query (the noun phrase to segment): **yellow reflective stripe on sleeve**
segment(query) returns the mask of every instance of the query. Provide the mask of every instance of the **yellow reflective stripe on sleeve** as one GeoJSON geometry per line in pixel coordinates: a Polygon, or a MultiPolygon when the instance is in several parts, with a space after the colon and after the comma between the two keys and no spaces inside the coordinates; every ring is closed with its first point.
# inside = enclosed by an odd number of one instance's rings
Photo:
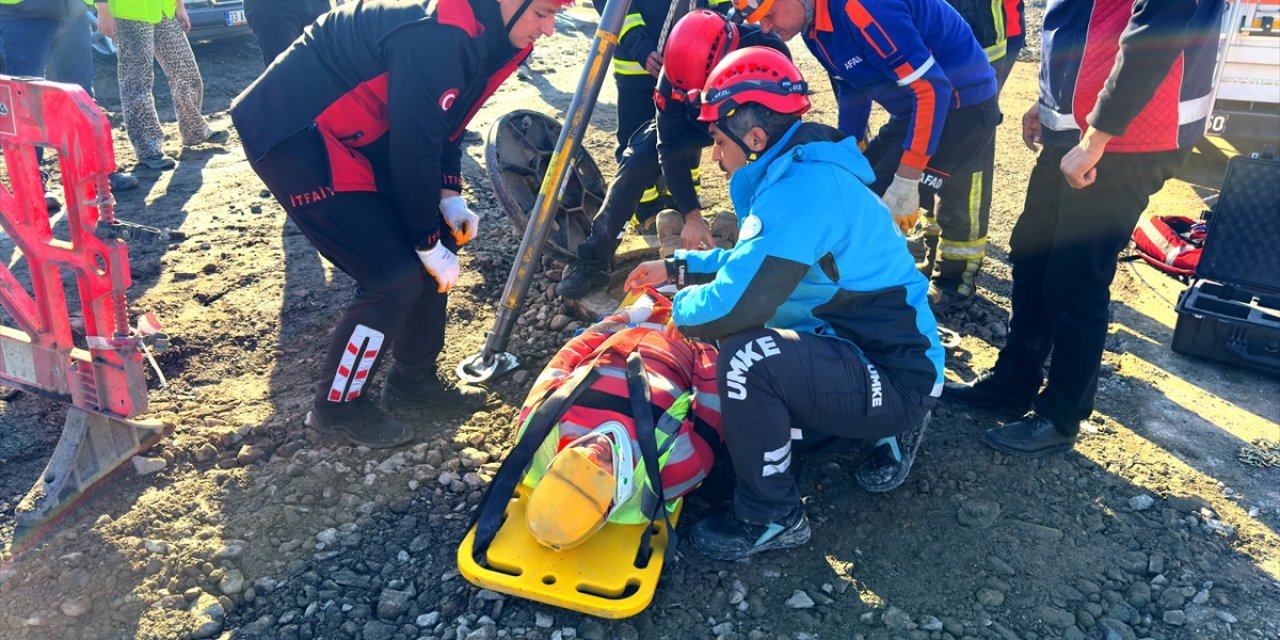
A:
{"type": "Polygon", "coordinates": [[[656,200],[659,196],[658,187],[654,186],[645,190],[643,193],[640,202],[645,203],[656,200]]]}
{"type": "Polygon", "coordinates": [[[642,15],[638,13],[629,14],[625,17],[623,26],[618,35],[620,40],[625,37],[628,31],[636,27],[642,27],[646,25],[645,21],[642,15]]]}
{"type": "Polygon", "coordinates": [[[623,75],[644,75],[648,74],[647,70],[640,63],[632,61],[618,59],[614,58],[612,65],[615,73],[623,75]]]}

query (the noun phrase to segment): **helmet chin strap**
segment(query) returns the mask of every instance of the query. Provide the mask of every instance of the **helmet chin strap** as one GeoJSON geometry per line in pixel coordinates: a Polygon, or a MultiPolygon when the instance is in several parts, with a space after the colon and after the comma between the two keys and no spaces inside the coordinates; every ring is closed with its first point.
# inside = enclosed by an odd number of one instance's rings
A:
{"type": "Polygon", "coordinates": [[[772,147],[775,141],[773,140],[768,140],[763,148],[758,151],[752,149],[745,141],[726,126],[721,125],[717,128],[727,137],[743,150],[748,163],[755,161],[772,147]]]}
{"type": "Polygon", "coordinates": [[[524,0],[522,3],[505,25],[505,31],[509,34],[515,24],[519,19],[529,8],[534,0],[524,0]]]}

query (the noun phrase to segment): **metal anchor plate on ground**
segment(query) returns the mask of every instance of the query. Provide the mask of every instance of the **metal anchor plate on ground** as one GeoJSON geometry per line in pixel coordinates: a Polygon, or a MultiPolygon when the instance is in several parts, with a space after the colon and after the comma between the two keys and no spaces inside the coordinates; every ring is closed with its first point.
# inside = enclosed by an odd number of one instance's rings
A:
{"type": "Polygon", "coordinates": [[[170,424],[158,422],[145,422],[107,416],[70,407],[61,436],[45,469],[30,491],[16,507],[15,524],[20,528],[34,527],[52,515],[73,497],[83,493],[117,467],[136,454],[149,448],[173,430],[170,424]]]}
{"type": "MultiPolygon", "coordinates": [[[[488,131],[485,154],[486,169],[499,204],[520,233],[524,233],[562,127],[555,119],[535,111],[516,110],[497,119],[488,131]]],[[[546,245],[567,258],[576,256],[576,247],[589,236],[592,219],[600,209],[606,190],[606,183],[597,165],[584,147],[574,155],[559,207],[555,214],[553,224],[546,245]]]]}

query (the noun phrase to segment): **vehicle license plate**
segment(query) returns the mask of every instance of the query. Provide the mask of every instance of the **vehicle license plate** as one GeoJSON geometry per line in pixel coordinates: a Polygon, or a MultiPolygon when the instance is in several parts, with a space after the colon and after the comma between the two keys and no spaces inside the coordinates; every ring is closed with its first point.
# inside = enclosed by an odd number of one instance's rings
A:
{"type": "Polygon", "coordinates": [[[226,23],[228,27],[246,24],[245,14],[243,10],[226,11],[226,23]]]}

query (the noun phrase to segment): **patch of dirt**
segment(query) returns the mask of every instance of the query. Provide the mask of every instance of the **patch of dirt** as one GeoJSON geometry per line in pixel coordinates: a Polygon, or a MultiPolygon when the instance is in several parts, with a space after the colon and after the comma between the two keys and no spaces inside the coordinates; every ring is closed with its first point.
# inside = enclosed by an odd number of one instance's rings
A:
{"type": "MultiPolygon", "coordinates": [[[[735,564],[712,562],[682,546],[648,610],[627,621],[605,621],[479,590],[460,578],[453,556],[482,490],[513,441],[513,419],[533,376],[579,324],[550,291],[559,266],[547,260],[510,344],[525,368],[492,386],[490,404],[476,415],[442,412],[408,415],[421,443],[392,453],[342,446],[302,428],[301,420],[331,323],[353,294],[351,280],[321,260],[248,168],[235,138],[226,146],[179,151],[172,123],[168,151],[181,159],[175,172],[143,174],[143,188],[118,195],[121,219],[182,231],[180,242],[135,242],[130,307],[155,311],[175,340],[159,359],[170,389],[153,379],[147,417],[174,423],[174,435],[144,454],[166,464],[150,476],[117,473],[51,525],[14,542],[11,509],[40,474],[66,411],[56,403],[25,395],[0,407],[0,536],[14,545],[0,560],[0,636],[7,638],[534,638],[808,639],[886,638],[1278,638],[1275,610],[1280,598],[1280,472],[1236,462],[1238,448],[1257,437],[1280,438],[1280,387],[1275,379],[1173,354],[1169,349],[1179,284],[1135,262],[1122,264],[1113,292],[1112,323],[1092,428],[1072,454],[1033,460],[1006,458],[980,445],[980,432],[1008,417],[944,405],[936,413],[912,477],[887,496],[858,491],[849,474],[857,454],[814,455],[797,469],[815,531],[807,547],[735,564]]],[[[991,364],[1004,335],[1009,293],[1008,234],[1021,208],[1033,155],[1021,146],[1017,122],[1036,94],[1034,64],[1018,64],[1004,94],[989,260],[980,281],[984,302],[942,320],[966,336],[948,358],[949,376],[963,379],[991,364]]],[[[451,299],[446,366],[480,349],[520,239],[498,208],[482,168],[483,148],[467,148],[468,199],[484,219],[479,237],[463,255],[463,276],[451,299]]],[[[594,10],[578,7],[561,20],[560,33],[535,52],[529,81],[510,80],[477,116],[476,131],[516,107],[564,117],[594,25],[594,10]]],[[[230,99],[261,70],[257,51],[248,41],[198,46],[211,122],[225,128],[230,99]]],[[[1196,214],[1217,188],[1230,149],[1213,142],[1202,145],[1182,174],[1154,199],[1152,211],[1196,214]]],[[[606,175],[612,175],[613,86],[607,79],[586,145],[606,175]]],[[[717,477],[686,506],[685,527],[728,498],[726,478],[717,477]]],[[[708,161],[702,189],[713,208],[728,206],[724,180],[708,161]]],[[[115,114],[114,69],[99,67],[99,98],[115,114]]],[[[837,107],[821,85],[812,118],[833,123],[837,107]]],[[[794,47],[809,78],[826,77],[799,44],[794,47]]],[[[133,162],[114,114],[120,164],[133,162]]],[[[173,119],[164,90],[159,91],[162,118],[173,119]]]]}

